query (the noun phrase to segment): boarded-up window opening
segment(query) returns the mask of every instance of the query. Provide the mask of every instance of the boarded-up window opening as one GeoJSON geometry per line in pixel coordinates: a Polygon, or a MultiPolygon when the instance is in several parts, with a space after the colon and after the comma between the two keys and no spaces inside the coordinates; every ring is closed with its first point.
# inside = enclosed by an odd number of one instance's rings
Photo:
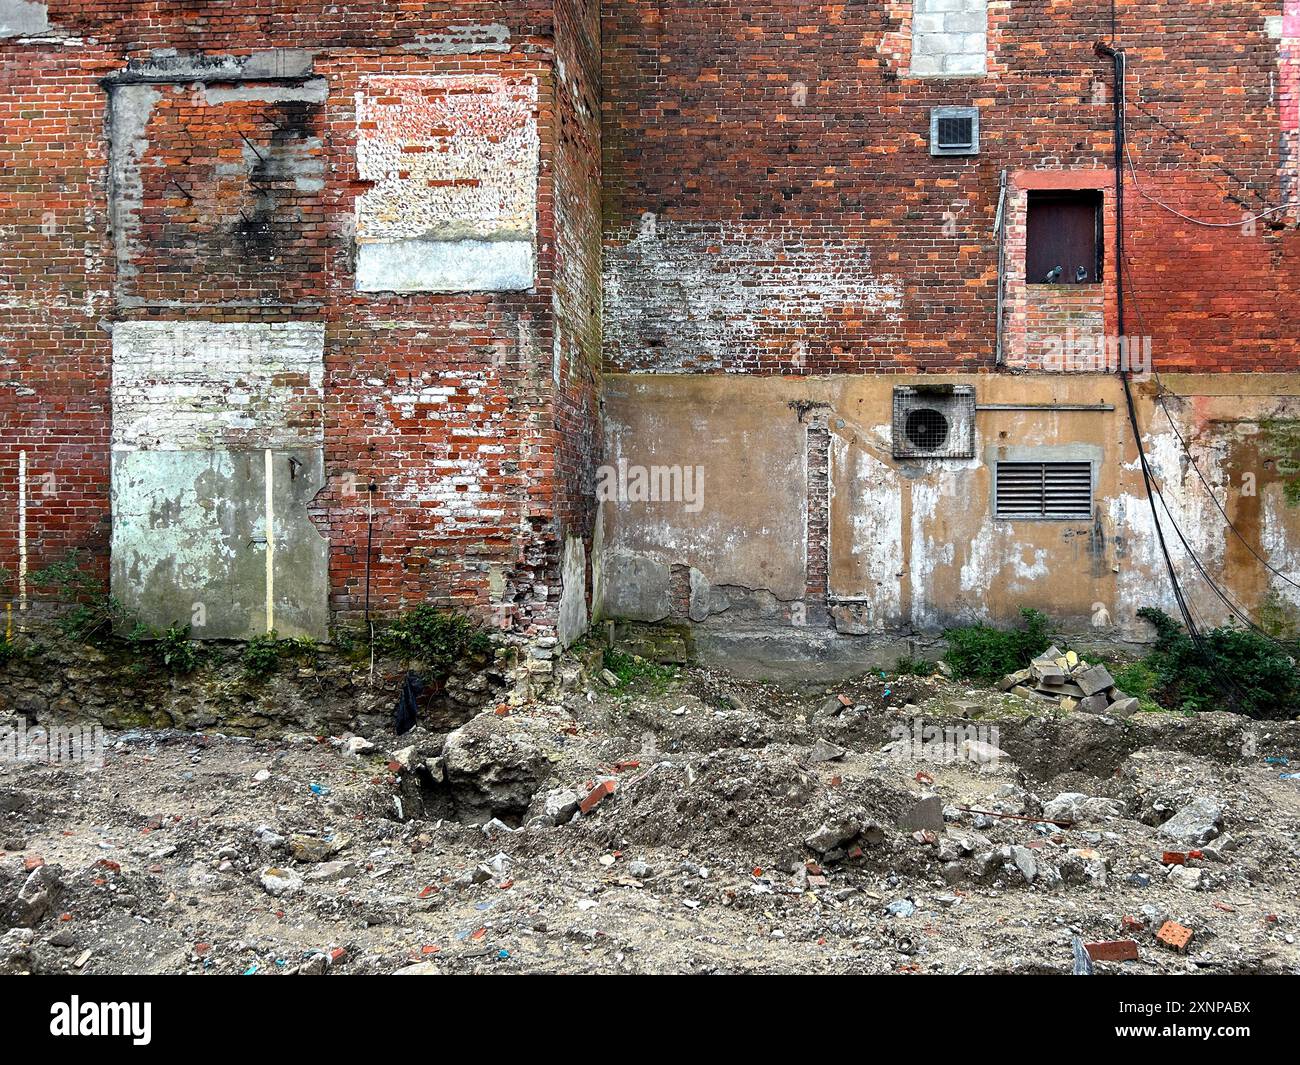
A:
{"type": "Polygon", "coordinates": [[[1029,284],[1057,284],[1096,283],[1102,280],[1102,250],[1104,246],[1101,192],[1096,190],[1030,192],[1028,203],[1026,262],[1026,278],[1029,284]]]}
{"type": "Polygon", "coordinates": [[[996,464],[995,511],[997,518],[1024,519],[1086,520],[1092,516],[1093,471],[1091,462],[1023,462],[1001,461],[996,464]]]}

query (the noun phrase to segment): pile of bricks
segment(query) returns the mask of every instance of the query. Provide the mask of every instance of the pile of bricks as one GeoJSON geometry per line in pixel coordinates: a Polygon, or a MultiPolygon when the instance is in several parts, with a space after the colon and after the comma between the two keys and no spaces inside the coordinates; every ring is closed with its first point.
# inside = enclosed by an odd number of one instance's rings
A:
{"type": "Polygon", "coordinates": [[[1063,652],[1053,646],[1031,662],[1029,668],[1006,676],[1002,683],[1002,690],[1029,701],[1053,703],[1063,710],[1130,718],[1140,707],[1139,701],[1121,690],[1105,666],[1090,664],[1073,651],[1063,652]]]}

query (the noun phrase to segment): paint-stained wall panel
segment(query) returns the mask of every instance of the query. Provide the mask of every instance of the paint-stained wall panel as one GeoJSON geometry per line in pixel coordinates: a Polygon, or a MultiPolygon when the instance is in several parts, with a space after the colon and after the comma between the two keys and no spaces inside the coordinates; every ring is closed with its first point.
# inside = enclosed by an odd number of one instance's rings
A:
{"type": "Polygon", "coordinates": [[[273,628],[281,635],[324,637],[327,631],[327,543],[309,519],[309,508],[325,482],[322,411],[324,328],[314,323],[217,323],[197,321],[120,323],[114,328],[111,582],[114,594],[138,619],[155,628],[189,624],[197,638],[246,638],[273,628]]]}
{"type": "Polygon", "coordinates": [[[113,381],[113,449],[179,450],[319,446],[323,436],[324,327],[315,323],[240,324],[199,322],[126,322],[114,326],[113,381]]]}

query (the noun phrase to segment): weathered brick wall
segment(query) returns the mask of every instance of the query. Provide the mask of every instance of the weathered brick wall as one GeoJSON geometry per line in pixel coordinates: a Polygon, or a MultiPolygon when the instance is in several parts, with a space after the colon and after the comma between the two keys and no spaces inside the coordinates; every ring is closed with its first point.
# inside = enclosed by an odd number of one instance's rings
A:
{"type": "MultiPolygon", "coordinates": [[[[965,77],[918,76],[914,44],[937,13],[964,10],[965,3],[818,5],[730,0],[632,0],[605,8],[606,360],[614,371],[803,373],[985,370],[994,368],[998,270],[994,226],[1001,171],[1112,168],[1111,64],[1093,54],[1094,41],[1111,37],[1110,3],[988,4],[987,74],[965,77]],[[975,104],[982,108],[980,156],[933,158],[927,149],[931,106],[975,104]]],[[[1284,371],[1300,362],[1300,239],[1283,212],[1243,229],[1242,218],[1283,202],[1294,184],[1294,75],[1280,57],[1294,46],[1296,14],[1284,24],[1279,0],[1183,4],[1160,0],[1120,2],[1117,38],[1130,54],[1129,115],[1132,155],[1142,189],[1186,214],[1232,225],[1214,230],[1187,223],[1142,198],[1130,180],[1127,213],[1131,293],[1128,332],[1149,334],[1161,368],[1284,371]]]]}
{"type": "Polygon", "coordinates": [[[26,459],[28,560],[32,569],[79,548],[102,575],[107,574],[110,404],[110,338],[102,323],[111,310],[112,263],[105,184],[104,95],[96,80],[118,64],[109,49],[22,47],[0,44],[0,184],[0,205],[4,238],[0,243],[0,565],[11,574],[6,591],[12,596],[21,559],[18,487],[20,455],[26,459]]]}
{"type": "MultiPolygon", "coordinates": [[[[308,507],[327,542],[330,605],[335,619],[355,619],[366,601],[366,539],[371,531],[370,601],[382,613],[430,600],[463,606],[522,630],[557,624],[563,535],[590,536],[589,468],[598,438],[594,420],[599,367],[598,16],[592,4],[536,2],[331,3],[270,0],[201,3],[50,0],[45,27],[0,40],[0,210],[7,238],[0,250],[0,567],[18,568],[17,455],[26,451],[29,476],[48,495],[30,488],[25,543],[32,570],[77,549],[102,568],[108,548],[113,325],[122,321],[317,322],[324,326],[322,399],[314,415],[323,426],[324,487],[308,507]],[[371,78],[429,78],[437,91],[504,78],[527,88],[526,120],[535,137],[535,196],[520,232],[536,246],[532,277],[516,291],[361,292],[357,285],[358,201],[377,187],[358,159],[358,96],[371,78]]],[[[251,400],[233,364],[200,388],[216,424],[251,400]]],[[[184,401],[185,374],[157,380],[160,393],[184,401]]],[[[439,131],[410,128],[408,142],[428,144],[439,131]]],[[[218,443],[241,448],[237,418],[218,443]]],[[[462,144],[482,128],[449,131],[462,144]]],[[[436,239],[458,236],[426,226],[436,239]]]]}
{"type": "Polygon", "coordinates": [[[556,84],[558,131],[555,200],[557,218],[553,347],[551,357],[556,445],[554,460],[556,527],[566,546],[567,572],[561,627],[566,642],[586,627],[592,583],[592,537],[595,525],[595,468],[603,452],[599,403],[602,362],[600,87],[600,5],[598,0],[560,0],[556,9],[558,58],[556,84]]]}

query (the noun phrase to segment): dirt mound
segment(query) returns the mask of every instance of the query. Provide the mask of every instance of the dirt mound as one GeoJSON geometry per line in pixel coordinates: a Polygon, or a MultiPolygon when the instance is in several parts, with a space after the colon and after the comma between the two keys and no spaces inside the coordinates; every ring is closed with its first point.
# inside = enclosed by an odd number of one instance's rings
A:
{"type": "Polygon", "coordinates": [[[686,850],[697,856],[745,855],[756,865],[786,866],[818,853],[807,841],[826,826],[846,837],[830,848],[832,859],[857,847],[879,850],[894,833],[893,826],[916,799],[906,791],[872,780],[841,782],[832,769],[810,765],[806,748],[770,747],[762,751],[722,750],[693,760],[659,762],[637,780],[621,785],[614,799],[583,827],[608,846],[669,846],[686,850]],[[839,828],[856,824],[858,831],[839,828]]]}

